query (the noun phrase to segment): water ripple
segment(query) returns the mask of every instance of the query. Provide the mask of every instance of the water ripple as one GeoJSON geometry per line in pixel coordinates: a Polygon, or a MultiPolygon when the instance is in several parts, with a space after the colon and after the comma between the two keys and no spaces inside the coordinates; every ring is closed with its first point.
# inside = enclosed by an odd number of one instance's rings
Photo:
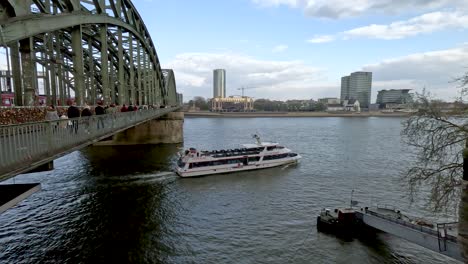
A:
{"type": "Polygon", "coordinates": [[[251,142],[250,134],[259,133],[265,141],[277,141],[300,153],[304,158],[299,165],[265,170],[191,179],[181,179],[171,172],[172,163],[180,146],[174,145],[88,148],[55,160],[55,171],[18,176],[14,182],[41,182],[42,190],[0,216],[0,263],[7,263],[88,262],[179,263],[449,263],[453,260],[383,233],[370,240],[355,239],[347,241],[316,231],[315,217],[321,208],[348,205],[353,188],[354,198],[363,204],[380,203],[398,204],[402,211],[422,216],[447,219],[446,215],[435,215],[427,209],[423,199],[413,205],[404,197],[406,192],[398,174],[407,166],[411,156],[400,140],[400,118],[284,118],[234,119],[187,118],[185,122],[185,147],[195,147],[203,149],[237,148],[238,144],[251,142]]]}

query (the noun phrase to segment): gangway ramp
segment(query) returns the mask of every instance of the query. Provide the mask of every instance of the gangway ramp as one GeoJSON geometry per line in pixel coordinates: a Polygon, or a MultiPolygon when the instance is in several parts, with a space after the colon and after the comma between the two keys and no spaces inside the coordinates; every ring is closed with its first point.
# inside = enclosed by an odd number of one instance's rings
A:
{"type": "Polygon", "coordinates": [[[449,223],[437,224],[436,229],[412,223],[397,214],[392,215],[379,212],[378,210],[367,209],[364,211],[357,211],[358,217],[367,225],[376,229],[401,238],[426,248],[461,261],[464,261],[460,251],[456,236],[453,231],[458,223],[449,223]]]}

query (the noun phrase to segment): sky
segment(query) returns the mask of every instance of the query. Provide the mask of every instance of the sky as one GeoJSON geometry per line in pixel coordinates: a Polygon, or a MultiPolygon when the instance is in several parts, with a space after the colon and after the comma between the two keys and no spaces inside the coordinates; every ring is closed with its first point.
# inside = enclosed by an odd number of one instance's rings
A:
{"type": "Polygon", "coordinates": [[[184,101],[197,96],[212,97],[213,69],[220,68],[226,69],[227,95],[241,95],[240,87],[246,87],[245,94],[254,98],[287,99],[316,99],[326,97],[339,97],[341,77],[356,71],[373,71],[372,97],[374,102],[379,89],[411,89],[419,93],[424,87],[435,96],[447,100],[452,100],[460,95],[460,86],[454,80],[468,70],[468,1],[464,0],[245,0],[199,0],[195,1],[179,0],[133,0],[148,29],[155,44],[162,67],[174,69],[178,91],[184,93],[184,101]]]}
{"type": "Polygon", "coordinates": [[[373,72],[372,99],[374,103],[378,91],[384,89],[410,89],[419,93],[424,88],[434,96],[446,100],[453,100],[460,96],[460,86],[454,80],[468,71],[468,0],[239,0],[196,0],[132,0],[150,33],[162,66],[174,70],[178,92],[183,93],[185,102],[196,96],[213,97],[213,69],[221,68],[226,70],[227,95],[241,95],[240,87],[245,87],[245,96],[283,100],[294,99],[315,99],[327,97],[339,97],[341,77],[356,71],[369,71],[373,72]]]}

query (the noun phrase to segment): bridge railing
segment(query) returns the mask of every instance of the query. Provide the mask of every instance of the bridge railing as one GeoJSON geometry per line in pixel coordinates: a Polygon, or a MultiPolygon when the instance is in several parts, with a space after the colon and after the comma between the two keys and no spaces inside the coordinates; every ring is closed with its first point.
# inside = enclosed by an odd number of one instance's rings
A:
{"type": "MultiPolygon", "coordinates": [[[[432,235],[437,237],[441,236],[439,232],[433,229],[419,225],[411,223],[410,222],[395,218],[396,217],[389,216],[368,210],[367,209],[366,213],[386,220],[389,221],[402,225],[421,232],[432,235]]],[[[446,235],[446,239],[449,240],[456,242],[457,238],[453,236],[450,235],[446,235]]]]}
{"type": "Polygon", "coordinates": [[[0,126],[0,177],[5,174],[15,170],[26,165],[34,166],[35,163],[81,146],[81,145],[100,140],[117,132],[163,115],[176,110],[175,108],[163,108],[161,109],[150,109],[131,112],[116,113],[87,117],[40,122],[14,125],[0,126]]]}

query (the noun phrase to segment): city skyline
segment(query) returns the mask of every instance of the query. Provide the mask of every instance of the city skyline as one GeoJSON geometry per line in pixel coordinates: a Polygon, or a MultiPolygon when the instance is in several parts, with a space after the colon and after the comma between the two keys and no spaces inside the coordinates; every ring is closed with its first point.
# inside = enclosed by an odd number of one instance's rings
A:
{"type": "Polygon", "coordinates": [[[237,88],[244,86],[260,87],[249,91],[245,95],[257,98],[264,97],[279,99],[340,97],[340,77],[355,71],[370,71],[374,73],[374,81],[372,91],[372,102],[376,99],[377,91],[384,89],[412,89],[419,92],[424,87],[443,99],[451,100],[458,95],[458,84],[451,82],[466,70],[468,55],[468,37],[465,33],[468,17],[467,12],[468,2],[459,0],[453,1],[432,0],[395,3],[389,0],[366,0],[357,5],[348,1],[333,0],[329,1],[255,0],[223,1],[189,1],[133,0],[154,40],[163,68],[174,68],[178,87],[188,100],[197,94],[208,98],[212,91],[212,70],[218,68],[226,69],[227,75],[226,85],[227,95],[237,94],[237,88]]]}

